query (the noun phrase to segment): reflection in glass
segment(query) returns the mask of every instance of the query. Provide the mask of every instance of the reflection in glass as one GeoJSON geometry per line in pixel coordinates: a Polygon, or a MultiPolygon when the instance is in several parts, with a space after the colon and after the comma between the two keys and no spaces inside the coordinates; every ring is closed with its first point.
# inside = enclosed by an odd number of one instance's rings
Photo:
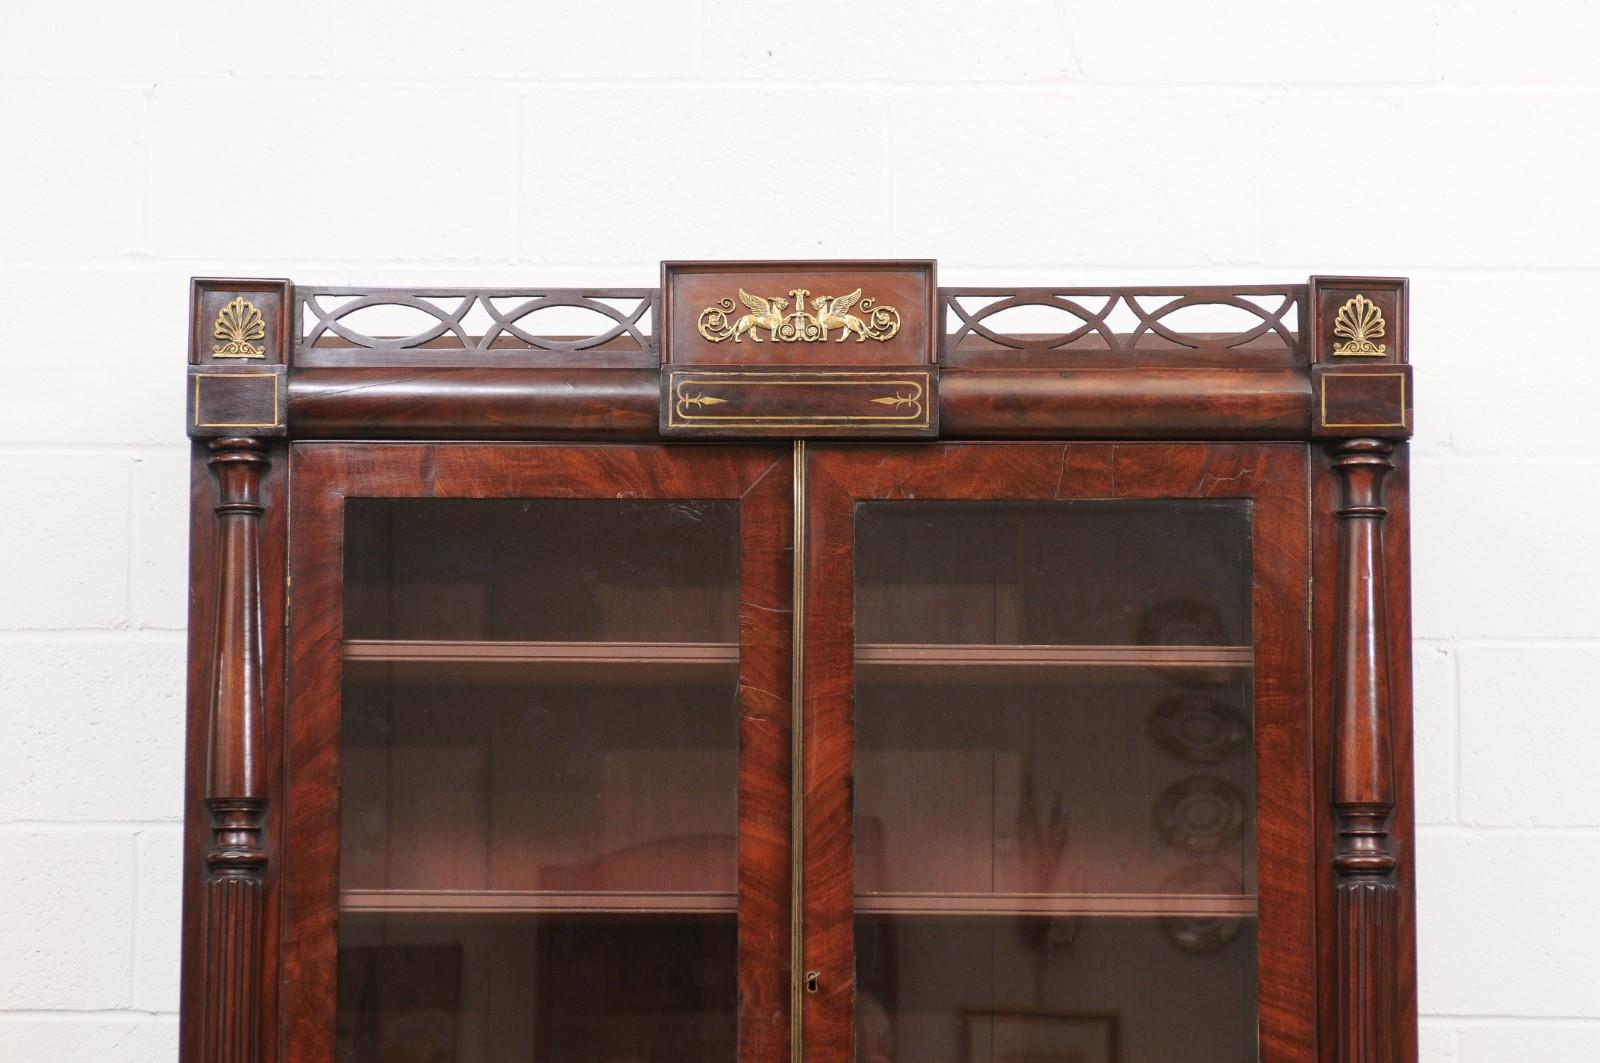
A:
{"type": "Polygon", "coordinates": [[[1165,501],[863,503],[857,510],[856,866],[857,1060],[878,1063],[1041,1063],[1045,1060],[1205,1063],[1256,1059],[1255,860],[1249,504],[1165,501]]]}
{"type": "Polygon", "coordinates": [[[347,513],[345,648],[341,759],[339,1058],[354,1063],[528,1060],[555,1063],[678,1063],[682,1059],[731,1060],[735,1052],[736,942],[738,512],[733,502],[354,500],[347,513]]]}

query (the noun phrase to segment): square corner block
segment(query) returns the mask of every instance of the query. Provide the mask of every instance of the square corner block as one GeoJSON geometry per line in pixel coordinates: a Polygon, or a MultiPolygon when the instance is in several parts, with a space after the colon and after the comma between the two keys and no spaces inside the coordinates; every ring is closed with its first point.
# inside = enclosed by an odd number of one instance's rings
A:
{"type": "Polygon", "coordinates": [[[1312,277],[1309,284],[1310,321],[1305,335],[1313,363],[1325,364],[1402,364],[1408,362],[1409,281],[1403,278],[1312,277]]]}
{"type": "Polygon", "coordinates": [[[270,365],[287,363],[292,346],[293,310],[292,285],[288,280],[197,278],[191,280],[191,325],[189,361],[195,365],[270,365]]]}

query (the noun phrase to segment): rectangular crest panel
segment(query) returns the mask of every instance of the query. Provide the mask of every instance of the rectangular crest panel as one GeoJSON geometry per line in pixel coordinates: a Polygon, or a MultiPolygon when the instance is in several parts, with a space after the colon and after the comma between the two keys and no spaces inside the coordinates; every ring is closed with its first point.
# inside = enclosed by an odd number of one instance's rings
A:
{"type": "Polygon", "coordinates": [[[662,266],[662,362],[678,365],[823,366],[876,366],[933,364],[936,360],[935,330],[937,290],[933,260],[867,261],[664,262],[662,266]]]}

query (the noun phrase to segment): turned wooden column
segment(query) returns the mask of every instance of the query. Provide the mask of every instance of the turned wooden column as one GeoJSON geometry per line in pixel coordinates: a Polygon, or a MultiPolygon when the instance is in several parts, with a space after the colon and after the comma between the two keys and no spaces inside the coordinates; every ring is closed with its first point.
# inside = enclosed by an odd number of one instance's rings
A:
{"type": "Polygon", "coordinates": [[[1334,780],[1333,802],[1338,825],[1335,855],[1337,923],[1338,1059],[1341,1063],[1394,1063],[1398,1058],[1398,888],[1395,878],[1396,860],[1389,832],[1395,797],[1382,526],[1387,514],[1383,498],[1384,477],[1393,469],[1391,443],[1374,439],[1353,439],[1335,445],[1334,467],[1340,479],[1339,581],[1337,607],[1334,780]]]}
{"type": "Polygon", "coordinates": [[[209,710],[205,793],[211,831],[204,896],[204,989],[202,1063],[255,1063],[258,1057],[259,1000],[266,861],[261,835],[266,805],[263,756],[264,702],[259,527],[262,510],[259,494],[260,478],[267,464],[264,441],[252,438],[218,438],[211,443],[210,464],[221,485],[215,512],[219,523],[218,582],[209,710]]]}

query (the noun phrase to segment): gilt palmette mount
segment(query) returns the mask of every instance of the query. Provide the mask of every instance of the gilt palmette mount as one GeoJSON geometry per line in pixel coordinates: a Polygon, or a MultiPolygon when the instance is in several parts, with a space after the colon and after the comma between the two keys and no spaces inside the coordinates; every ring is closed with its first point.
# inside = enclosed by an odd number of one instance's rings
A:
{"type": "Polygon", "coordinates": [[[241,296],[233,299],[222,308],[213,324],[213,338],[226,341],[213,347],[213,358],[240,358],[261,359],[265,357],[265,348],[250,341],[265,338],[266,327],[260,310],[252,303],[241,296]]]}
{"type": "Polygon", "coordinates": [[[1342,338],[1347,342],[1334,344],[1332,355],[1346,357],[1381,357],[1387,354],[1386,345],[1373,342],[1385,335],[1386,325],[1381,311],[1375,303],[1362,294],[1357,294],[1341,306],[1336,315],[1333,330],[1335,338],[1342,338]]]}
{"type": "Polygon", "coordinates": [[[863,298],[861,287],[843,296],[813,295],[807,288],[792,288],[787,294],[792,298],[755,296],[741,287],[737,296],[747,312],[737,317],[734,299],[724,299],[700,312],[697,324],[699,333],[710,342],[741,341],[747,334],[754,342],[764,342],[760,332],[765,331],[770,341],[790,343],[826,342],[836,331],[835,343],[854,337],[857,342],[890,340],[901,328],[901,317],[896,307],[877,304],[871,297],[863,298]]]}

